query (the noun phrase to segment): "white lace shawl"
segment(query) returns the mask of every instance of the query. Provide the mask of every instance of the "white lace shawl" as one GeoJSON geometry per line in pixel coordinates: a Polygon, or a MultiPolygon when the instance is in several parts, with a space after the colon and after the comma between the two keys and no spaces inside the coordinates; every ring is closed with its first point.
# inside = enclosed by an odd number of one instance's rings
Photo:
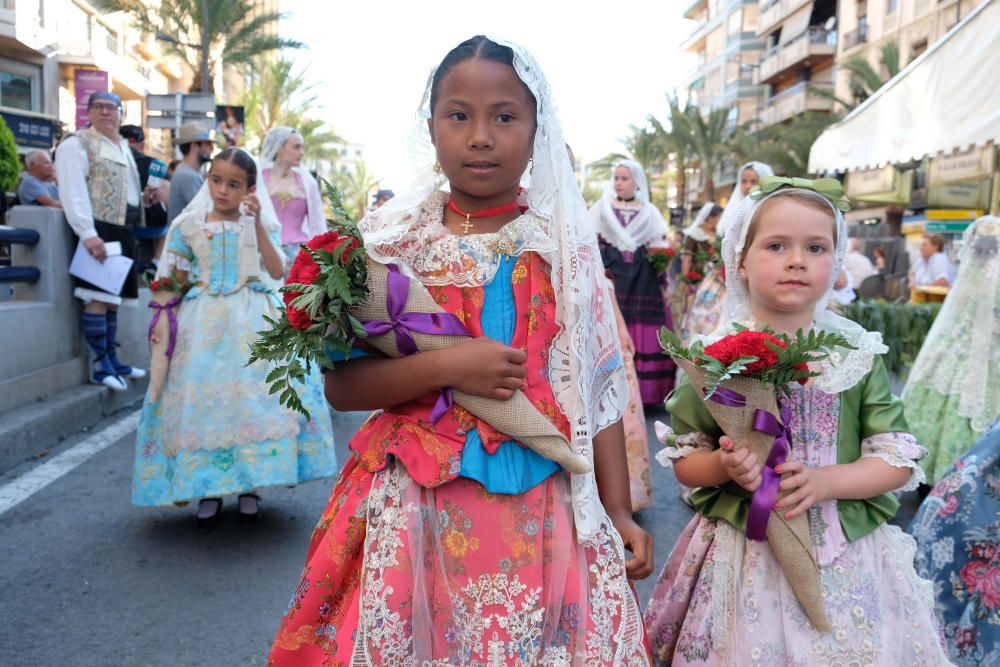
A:
{"type": "Polygon", "coordinates": [[[1000,303],[1000,218],[984,215],[964,231],[960,254],[958,274],[926,338],[910,373],[903,393],[904,399],[915,386],[926,386],[945,397],[952,396],[957,399],[957,415],[969,419],[974,431],[984,431],[1000,414],[1000,322],[997,309],[1000,303]]]}
{"type": "MultiPolygon", "coordinates": [[[[830,208],[836,219],[836,243],[834,269],[825,295],[814,308],[813,328],[842,334],[857,350],[836,348],[830,356],[821,362],[821,375],[815,379],[817,388],[831,394],[839,393],[856,385],[870,372],[875,356],[888,352],[880,333],[868,331],[856,323],[837,314],[828,308],[836,278],[843,266],[848,240],[843,214],[831,204],[830,208]]],[[[726,269],[726,294],[719,328],[707,336],[698,338],[708,344],[734,332],[736,323],[751,328],[757,325],[752,316],[746,284],[740,277],[739,269],[749,228],[757,210],[766,200],[798,190],[794,188],[782,188],[756,201],[748,197],[741,202],[723,239],[722,254],[726,269]]]]}
{"type": "Polygon", "coordinates": [[[651,203],[645,174],[640,164],[631,160],[623,160],[612,167],[610,180],[601,199],[590,210],[590,216],[600,237],[606,242],[623,252],[634,252],[642,246],[660,247],[665,245],[668,226],[660,211],[651,203]],[[612,204],[616,197],[613,186],[615,172],[621,166],[630,171],[636,184],[635,199],[643,205],[625,228],[614,213],[612,204]]]}
{"type": "MultiPolygon", "coordinates": [[[[549,377],[556,399],[570,423],[572,444],[579,453],[593,460],[593,436],[621,418],[629,398],[614,312],[603,285],[603,268],[594,231],[575,180],[549,85],[531,54],[516,44],[490,37],[495,42],[513,48],[515,71],[534,96],[538,106],[533,161],[528,192],[529,213],[519,217],[496,234],[443,238],[431,228],[424,230],[414,226],[425,206],[444,206],[444,195],[434,193],[446,185],[442,176],[433,172],[434,154],[428,130],[431,72],[410,138],[411,167],[415,175],[411,189],[366,215],[360,224],[368,254],[377,262],[398,264],[402,272],[427,284],[482,285],[492,278],[498,262],[490,243],[502,234],[517,242],[520,251],[535,250],[549,263],[556,300],[556,317],[561,329],[551,349],[549,377]],[[475,258],[472,266],[462,261],[465,257],[475,258]]],[[[594,473],[572,476],[573,505],[579,541],[588,541],[609,521],[599,496],[594,473]]]]}

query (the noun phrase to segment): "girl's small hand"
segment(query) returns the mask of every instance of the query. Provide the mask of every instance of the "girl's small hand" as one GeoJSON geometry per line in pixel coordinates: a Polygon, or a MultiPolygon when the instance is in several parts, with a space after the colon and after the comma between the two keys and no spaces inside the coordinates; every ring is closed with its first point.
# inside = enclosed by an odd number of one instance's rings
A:
{"type": "Polygon", "coordinates": [[[627,578],[632,579],[645,579],[652,573],[654,561],[654,545],[653,538],[637,524],[629,513],[623,513],[619,515],[610,517],[615,528],[619,533],[626,549],[632,553],[632,558],[628,559],[625,564],[627,578]]]}
{"type": "Polygon", "coordinates": [[[524,365],[528,356],[523,352],[486,337],[480,337],[468,341],[447,350],[451,377],[448,386],[473,395],[502,400],[510,399],[516,391],[521,389],[526,372],[524,365]]]}
{"type": "Polygon", "coordinates": [[[257,222],[260,222],[260,205],[259,201],[254,193],[250,193],[243,198],[242,203],[245,214],[254,217],[257,222]]]}
{"type": "Polygon", "coordinates": [[[785,512],[785,518],[790,519],[804,513],[813,505],[829,498],[827,476],[823,468],[810,467],[799,461],[786,461],[775,469],[784,476],[779,486],[779,492],[791,492],[777,503],[775,509],[780,512],[785,512]]]}
{"type": "Polygon", "coordinates": [[[149,338],[150,342],[154,344],[154,345],[159,343],[160,342],[160,338],[154,333],[150,333],[149,338]]]}
{"type": "Polygon", "coordinates": [[[723,436],[720,440],[720,461],[725,471],[732,480],[751,493],[759,487],[761,482],[761,466],[758,462],[755,454],[746,447],[734,450],[734,442],[727,436],[723,436]]]}

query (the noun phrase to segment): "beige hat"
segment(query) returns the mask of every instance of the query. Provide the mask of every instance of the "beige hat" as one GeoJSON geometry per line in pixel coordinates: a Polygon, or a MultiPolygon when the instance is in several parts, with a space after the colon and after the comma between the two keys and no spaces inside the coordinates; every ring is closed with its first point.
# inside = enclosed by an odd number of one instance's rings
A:
{"type": "Polygon", "coordinates": [[[201,122],[193,121],[182,125],[173,143],[178,146],[200,141],[213,141],[211,134],[207,128],[201,122]]]}

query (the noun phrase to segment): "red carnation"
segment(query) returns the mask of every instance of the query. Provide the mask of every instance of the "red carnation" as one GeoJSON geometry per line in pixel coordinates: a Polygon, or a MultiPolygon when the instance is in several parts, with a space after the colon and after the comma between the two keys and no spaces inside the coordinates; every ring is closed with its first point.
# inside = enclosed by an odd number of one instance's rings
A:
{"type": "Polygon", "coordinates": [[[694,271],[689,271],[684,275],[688,280],[692,282],[696,282],[701,281],[703,277],[701,273],[694,271]]]}
{"type": "MultiPolygon", "coordinates": [[[[785,343],[769,333],[749,330],[744,330],[723,338],[705,348],[705,353],[728,366],[736,360],[742,357],[754,357],[758,359],[746,366],[745,373],[759,373],[775,365],[778,360],[777,354],[767,345],[767,341],[778,347],[785,348],[785,343]]],[[[808,370],[807,363],[800,363],[794,367],[798,370],[808,370]]],[[[801,378],[797,381],[803,385],[808,382],[808,378],[801,378]]]]}

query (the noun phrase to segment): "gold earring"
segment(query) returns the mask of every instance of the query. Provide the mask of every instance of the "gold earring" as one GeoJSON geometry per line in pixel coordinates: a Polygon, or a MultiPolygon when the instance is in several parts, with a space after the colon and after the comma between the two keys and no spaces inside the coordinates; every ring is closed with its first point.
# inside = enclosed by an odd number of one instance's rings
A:
{"type": "Polygon", "coordinates": [[[528,168],[529,174],[529,175],[532,174],[534,165],[533,156],[529,158],[528,168]]]}
{"type": "Polygon", "coordinates": [[[433,166],[433,171],[436,173],[441,173],[442,169],[439,161],[436,160],[433,166]]]}

